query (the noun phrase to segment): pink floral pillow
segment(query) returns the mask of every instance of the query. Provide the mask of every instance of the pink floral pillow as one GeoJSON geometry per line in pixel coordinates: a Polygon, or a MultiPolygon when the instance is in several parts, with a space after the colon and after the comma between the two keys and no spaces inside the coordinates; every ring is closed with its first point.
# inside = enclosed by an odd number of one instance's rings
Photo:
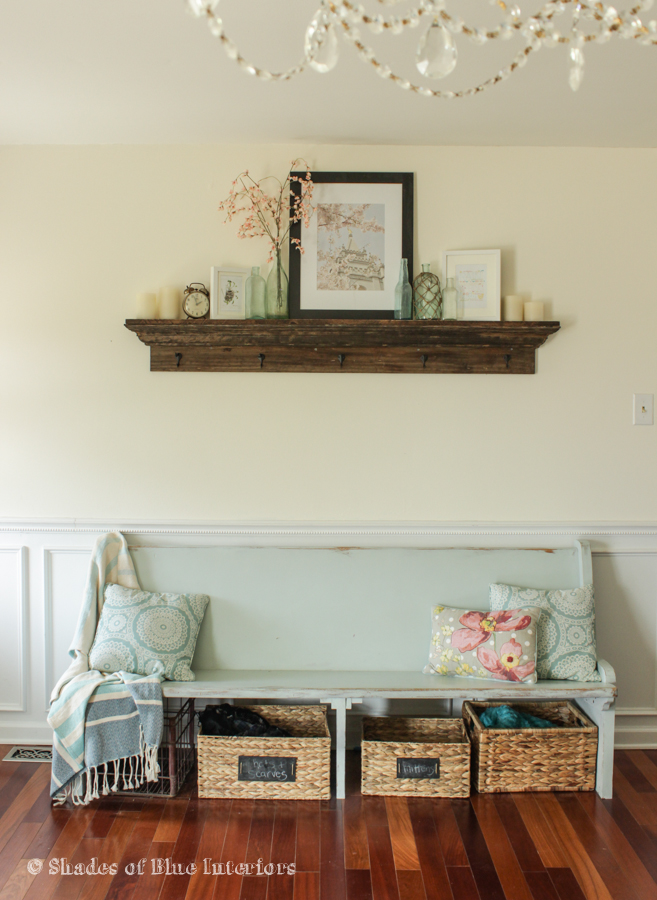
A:
{"type": "Polygon", "coordinates": [[[432,639],[428,664],[423,671],[427,674],[506,680],[512,682],[536,683],[536,652],[537,624],[543,611],[535,606],[512,610],[490,611],[475,611],[449,607],[435,606],[432,615],[432,639]]]}

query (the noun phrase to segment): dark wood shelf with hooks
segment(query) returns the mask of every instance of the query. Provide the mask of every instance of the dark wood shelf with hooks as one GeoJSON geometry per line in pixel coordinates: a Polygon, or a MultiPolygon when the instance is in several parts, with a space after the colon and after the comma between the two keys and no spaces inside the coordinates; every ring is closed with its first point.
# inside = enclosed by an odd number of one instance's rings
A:
{"type": "Polygon", "coordinates": [[[531,374],[535,373],[535,350],[560,328],[560,322],[485,322],[481,321],[309,319],[269,320],[130,320],[124,325],[151,349],[151,371],[214,372],[294,372],[531,374]]]}

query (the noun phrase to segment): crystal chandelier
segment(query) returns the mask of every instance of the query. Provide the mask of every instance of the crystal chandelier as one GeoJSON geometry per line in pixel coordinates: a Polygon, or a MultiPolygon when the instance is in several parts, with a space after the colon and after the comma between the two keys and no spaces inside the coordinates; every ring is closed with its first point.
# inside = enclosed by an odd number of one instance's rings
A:
{"type": "MultiPolygon", "coordinates": [[[[657,45],[657,20],[644,24],[638,16],[652,8],[653,0],[638,0],[629,11],[619,11],[603,2],[586,2],[582,0],[549,0],[536,12],[524,18],[517,5],[509,5],[503,0],[489,0],[505,15],[502,23],[492,28],[472,27],[461,18],[446,12],[446,0],[418,0],[401,16],[368,15],[363,5],[345,0],[322,0],[306,31],[303,58],[299,63],[286,71],[274,73],[255,66],[248,62],[225,32],[217,10],[220,0],[187,0],[188,9],[196,16],[205,18],[213,35],[220,40],[227,55],[250,74],[267,81],[288,80],[309,66],[319,72],[326,73],[336,66],[339,55],[339,34],[352,43],[361,59],[373,67],[379,76],[393,82],[400,88],[423,96],[450,99],[474,95],[505,80],[514,72],[525,65],[531,53],[543,47],[568,46],[570,60],[569,83],[574,92],[582,83],[585,59],[583,49],[587,43],[604,43],[616,36],[648,45],[657,45]],[[416,68],[425,79],[440,79],[451,73],[457,64],[457,50],[454,35],[462,35],[476,45],[482,45],[491,40],[507,40],[518,34],[526,43],[507,66],[482,83],[461,91],[441,91],[428,86],[426,82],[416,84],[392,72],[389,66],[380,62],[373,51],[363,40],[360,29],[364,27],[375,34],[386,32],[396,36],[423,23],[429,25],[420,38],[416,54],[416,68]],[[566,26],[560,31],[557,26],[564,13],[566,26]]],[[[397,6],[401,0],[376,0],[382,6],[397,6]]]]}

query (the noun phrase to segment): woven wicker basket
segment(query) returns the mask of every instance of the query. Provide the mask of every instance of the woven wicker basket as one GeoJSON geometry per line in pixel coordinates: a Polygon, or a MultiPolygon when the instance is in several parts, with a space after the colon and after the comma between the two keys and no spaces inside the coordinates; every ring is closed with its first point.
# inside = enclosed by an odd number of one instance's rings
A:
{"type": "Polygon", "coordinates": [[[480,792],[573,791],[591,791],[595,789],[598,729],[572,702],[555,702],[513,703],[514,709],[558,723],[563,727],[552,729],[489,729],[480,724],[479,715],[487,708],[506,704],[487,702],[464,702],[463,717],[472,742],[473,786],[480,792]]]}
{"type": "Polygon", "coordinates": [[[273,705],[246,707],[265,717],[270,724],[284,728],[294,736],[287,738],[265,737],[223,737],[198,735],[197,745],[198,767],[198,793],[201,798],[238,798],[308,800],[330,799],[330,756],[331,742],[326,719],[326,708],[322,706],[282,706],[273,705]],[[295,769],[289,781],[239,780],[245,762],[239,758],[265,757],[289,758],[297,762],[289,764],[295,769]]]}
{"type": "Polygon", "coordinates": [[[457,719],[390,717],[363,717],[362,760],[362,793],[372,795],[452,797],[468,797],[470,793],[470,743],[462,721],[457,719]],[[413,765],[412,760],[418,760],[417,765],[413,765]],[[409,769],[415,775],[409,777],[409,769]]]}

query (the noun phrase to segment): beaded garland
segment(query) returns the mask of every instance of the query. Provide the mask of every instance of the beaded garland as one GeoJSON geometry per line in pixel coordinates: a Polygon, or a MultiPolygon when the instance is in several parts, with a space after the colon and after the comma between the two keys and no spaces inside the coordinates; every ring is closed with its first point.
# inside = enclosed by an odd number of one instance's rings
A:
{"type": "MultiPolygon", "coordinates": [[[[236,45],[225,33],[222,20],[216,13],[220,0],[187,0],[188,9],[197,17],[205,17],[211,32],[222,44],[227,55],[249,74],[267,81],[289,80],[310,66],[325,73],[336,63],[320,64],[317,54],[326,41],[335,41],[338,32],[352,44],[362,60],[372,66],[380,77],[392,82],[402,89],[427,97],[452,99],[475,95],[505,80],[518,69],[523,67],[532,53],[543,46],[554,47],[560,44],[569,45],[571,66],[569,76],[570,87],[577,91],[582,81],[585,61],[582,49],[587,42],[604,43],[616,36],[635,40],[644,45],[657,45],[657,20],[644,25],[638,15],[652,8],[653,0],[638,0],[630,10],[620,12],[606,3],[581,0],[549,0],[537,12],[523,19],[520,8],[503,0],[490,0],[505,14],[505,21],[495,28],[474,28],[459,17],[450,15],[445,8],[446,0],[417,0],[404,16],[369,15],[362,5],[345,0],[319,0],[319,6],[307,31],[304,56],[298,64],[284,71],[275,73],[255,66],[244,58],[236,45]],[[374,34],[386,32],[397,35],[410,28],[416,28],[425,16],[451,34],[464,36],[479,46],[495,39],[507,40],[517,34],[525,39],[525,45],[506,67],[478,85],[460,91],[443,91],[417,84],[397,75],[377,59],[374,51],[362,41],[358,26],[366,26],[374,34]],[[554,21],[566,11],[573,12],[569,29],[561,34],[554,21]],[[587,21],[591,30],[585,31],[587,21]]],[[[382,6],[395,6],[401,0],[376,0],[382,6]]]]}

